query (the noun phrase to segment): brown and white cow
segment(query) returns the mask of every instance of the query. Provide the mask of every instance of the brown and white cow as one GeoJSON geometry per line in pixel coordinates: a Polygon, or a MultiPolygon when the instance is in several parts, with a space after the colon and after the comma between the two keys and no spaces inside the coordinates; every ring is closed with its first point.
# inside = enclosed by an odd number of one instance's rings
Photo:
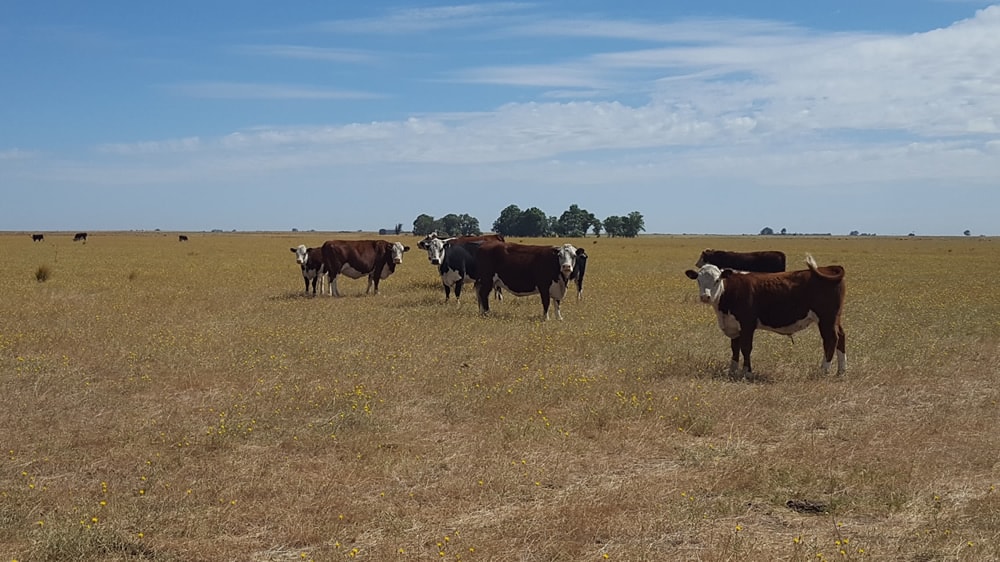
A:
{"type": "Polygon", "coordinates": [[[467,236],[447,237],[441,238],[436,231],[427,235],[417,243],[417,247],[428,252],[428,259],[432,265],[440,265],[443,254],[443,247],[446,242],[452,242],[456,244],[463,244],[471,242],[505,241],[503,236],[498,234],[467,236]]]}
{"type": "Polygon", "coordinates": [[[304,245],[300,245],[289,249],[296,254],[296,263],[300,265],[302,274],[305,284],[305,292],[308,293],[311,284],[313,293],[315,296],[318,282],[320,294],[324,293],[324,281],[327,277],[321,248],[309,248],[304,245]]]}
{"type": "Polygon", "coordinates": [[[495,284],[518,296],[540,294],[543,308],[543,318],[547,321],[550,301],[555,299],[557,319],[562,320],[560,304],[566,293],[569,280],[576,277],[578,286],[581,282],[576,266],[579,256],[586,256],[584,249],[578,249],[570,244],[559,246],[540,246],[498,242],[485,242],[480,247],[477,255],[479,278],[477,292],[481,312],[486,315],[489,311],[489,295],[495,284]]]}
{"type": "Polygon", "coordinates": [[[786,270],[786,257],[784,253],[779,251],[763,251],[741,252],[707,249],[701,253],[695,265],[699,268],[706,264],[711,264],[723,269],[730,269],[751,272],[782,272],[786,270]]]}
{"type": "Polygon", "coordinates": [[[744,378],[752,371],[751,360],[754,332],[759,328],[787,335],[797,332],[814,323],[818,325],[824,348],[823,372],[828,373],[836,350],[839,374],[843,374],[846,368],[846,343],[841,317],[845,294],[844,267],[835,265],[818,267],[811,255],[806,257],[808,269],[781,273],[739,273],[710,264],[702,265],[698,271],[688,270],[684,274],[698,282],[700,300],[715,309],[719,327],[731,340],[732,355],[729,372],[735,375],[739,368],[739,357],[742,352],[744,378]]]}
{"type": "Polygon", "coordinates": [[[402,263],[403,253],[411,249],[399,242],[389,242],[385,240],[369,240],[349,241],[331,240],[324,243],[321,248],[323,263],[330,278],[330,293],[334,296],[341,296],[337,287],[337,277],[342,274],[354,279],[368,275],[368,283],[366,294],[370,293],[374,286],[374,293],[378,294],[380,280],[386,278],[394,272],[397,265],[402,263]]]}

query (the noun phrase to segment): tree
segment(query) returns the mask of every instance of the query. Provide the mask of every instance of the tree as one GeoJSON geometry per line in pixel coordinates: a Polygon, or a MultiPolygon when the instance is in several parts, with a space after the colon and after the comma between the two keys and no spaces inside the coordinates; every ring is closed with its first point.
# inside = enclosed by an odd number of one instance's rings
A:
{"type": "Polygon", "coordinates": [[[787,234],[787,230],[786,228],[782,228],[780,232],[781,235],[785,235],[787,234]]]}
{"type": "Polygon", "coordinates": [[[966,236],[970,236],[971,234],[971,230],[966,229],[963,233],[966,236]]]}
{"type": "Polygon", "coordinates": [[[591,226],[594,218],[592,213],[580,208],[577,204],[572,204],[556,221],[553,229],[556,234],[567,237],[583,237],[591,226]]]}
{"type": "Polygon", "coordinates": [[[859,236],[860,234],[858,230],[853,230],[850,232],[850,236],[859,236]]]}
{"type": "Polygon", "coordinates": [[[462,214],[458,216],[459,220],[459,225],[460,235],[465,236],[477,236],[482,234],[478,219],[467,214],[462,214]]]}
{"type": "Polygon", "coordinates": [[[502,210],[500,215],[492,225],[493,232],[505,236],[512,236],[517,235],[516,231],[521,218],[522,211],[515,205],[510,205],[502,210]]]}
{"type": "Polygon", "coordinates": [[[602,221],[598,220],[591,214],[591,224],[590,226],[594,233],[598,238],[600,237],[603,227],[602,221]]]}
{"type": "Polygon", "coordinates": [[[425,236],[436,230],[436,221],[432,216],[425,214],[420,214],[413,222],[413,234],[417,236],[425,236]]]}
{"type": "Polygon", "coordinates": [[[640,231],[645,231],[643,215],[637,211],[632,211],[628,216],[624,218],[623,225],[623,231],[622,235],[626,237],[636,237],[640,231]]]}
{"type": "Polygon", "coordinates": [[[517,228],[514,235],[528,237],[543,237],[550,234],[549,227],[548,218],[542,210],[536,207],[532,207],[523,212],[519,219],[517,228]]]}
{"type": "Polygon", "coordinates": [[[603,226],[609,237],[622,236],[622,229],[623,217],[617,216],[608,216],[603,222],[603,226]]]}
{"type": "Polygon", "coordinates": [[[760,235],[772,235],[774,234],[774,230],[770,227],[765,227],[760,231],[760,235]]]}
{"type": "Polygon", "coordinates": [[[395,227],[395,233],[396,235],[400,235],[402,233],[403,225],[402,223],[397,223],[395,227]]]}

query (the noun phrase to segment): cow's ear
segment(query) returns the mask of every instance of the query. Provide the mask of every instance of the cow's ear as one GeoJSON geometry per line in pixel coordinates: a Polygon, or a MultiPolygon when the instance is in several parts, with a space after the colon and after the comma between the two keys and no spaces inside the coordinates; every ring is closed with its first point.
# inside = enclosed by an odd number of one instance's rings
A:
{"type": "Polygon", "coordinates": [[[726,279],[730,277],[735,273],[732,269],[726,269],[721,272],[721,274],[720,278],[722,279],[726,279]]]}
{"type": "Polygon", "coordinates": [[[685,275],[689,278],[694,280],[698,278],[698,273],[693,270],[689,269],[685,271],[685,275]]]}
{"type": "Polygon", "coordinates": [[[297,252],[297,248],[290,248],[290,251],[294,253],[297,252]]]}
{"type": "Polygon", "coordinates": [[[402,251],[406,252],[410,250],[410,247],[408,246],[404,246],[404,250],[402,251]]]}

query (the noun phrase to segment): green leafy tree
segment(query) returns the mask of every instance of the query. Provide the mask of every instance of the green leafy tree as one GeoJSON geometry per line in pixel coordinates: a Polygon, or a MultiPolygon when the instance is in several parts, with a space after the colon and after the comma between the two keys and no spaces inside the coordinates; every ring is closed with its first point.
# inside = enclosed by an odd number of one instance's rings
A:
{"type": "Polygon", "coordinates": [[[585,236],[587,231],[592,225],[594,218],[593,214],[581,208],[576,204],[572,204],[568,210],[564,211],[555,224],[553,228],[555,234],[567,237],[581,237],[585,236]]]}
{"type": "Polygon", "coordinates": [[[449,237],[461,234],[461,229],[462,219],[456,214],[450,213],[440,218],[438,224],[438,234],[442,236],[447,236],[449,237]]]}
{"type": "Polygon", "coordinates": [[[622,222],[622,236],[627,237],[637,237],[640,231],[645,231],[644,220],[642,214],[637,211],[632,211],[626,218],[625,216],[622,222]]]}
{"type": "Polygon", "coordinates": [[[524,211],[519,218],[514,235],[528,237],[544,237],[549,235],[549,219],[542,210],[536,207],[532,207],[524,211]]]}
{"type": "Polygon", "coordinates": [[[591,222],[590,227],[593,231],[596,236],[600,237],[602,230],[604,227],[603,222],[597,219],[591,214],[591,222]]]}
{"type": "Polygon", "coordinates": [[[417,236],[426,236],[435,230],[437,225],[435,220],[432,216],[425,214],[420,214],[413,222],[413,234],[417,236]]]}
{"type": "Polygon", "coordinates": [[[760,231],[760,235],[772,235],[774,234],[774,230],[770,227],[765,227],[760,231]]]}
{"type": "Polygon", "coordinates": [[[500,215],[492,225],[493,232],[505,236],[514,236],[518,235],[517,231],[519,223],[521,219],[522,211],[515,205],[510,205],[502,210],[500,215]]]}
{"type": "Polygon", "coordinates": [[[482,234],[478,219],[467,214],[461,214],[459,217],[459,221],[460,235],[467,236],[477,236],[482,234]]]}
{"type": "Polygon", "coordinates": [[[604,229],[610,237],[622,236],[624,218],[619,216],[608,216],[603,222],[604,229]]]}

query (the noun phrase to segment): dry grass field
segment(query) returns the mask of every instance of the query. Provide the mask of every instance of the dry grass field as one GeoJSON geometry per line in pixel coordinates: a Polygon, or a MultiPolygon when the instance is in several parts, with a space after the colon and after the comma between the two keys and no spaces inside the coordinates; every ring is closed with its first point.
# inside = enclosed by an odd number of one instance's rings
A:
{"type": "Polygon", "coordinates": [[[0,233],[0,561],[175,561],[423,560],[518,561],[999,560],[1000,556],[1000,301],[1000,240],[984,238],[649,237],[572,240],[590,253],[584,301],[566,300],[563,321],[541,322],[539,297],[507,298],[483,319],[470,291],[460,306],[445,305],[437,274],[411,237],[395,237],[413,248],[378,296],[364,296],[365,280],[340,279],[341,299],[307,296],[289,247],[335,237],[325,233],[190,233],[190,242],[179,243],[176,233],[93,233],[85,244],[57,232],[34,244],[27,233],[0,233]],[[755,340],[753,381],[728,378],[729,344],[684,272],[704,248],[784,250],[797,270],[808,251],[821,263],[847,267],[847,376],[820,375],[821,344],[815,327],[790,338],[762,331],[755,340]]]}

